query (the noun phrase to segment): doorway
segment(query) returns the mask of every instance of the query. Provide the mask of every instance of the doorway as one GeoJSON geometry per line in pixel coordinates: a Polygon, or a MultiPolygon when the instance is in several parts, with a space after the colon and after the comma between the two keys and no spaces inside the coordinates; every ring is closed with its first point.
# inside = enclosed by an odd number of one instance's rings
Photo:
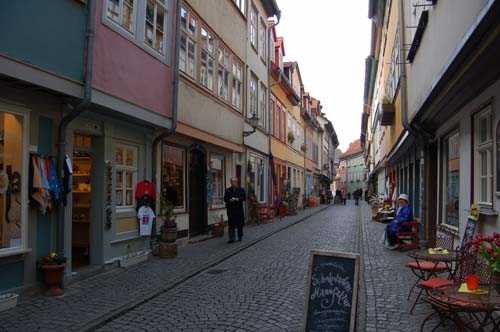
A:
{"type": "Polygon", "coordinates": [[[207,185],[206,181],[206,154],[204,150],[201,146],[195,146],[190,150],[189,179],[189,236],[191,237],[206,233],[207,229],[207,200],[206,189],[207,185]]]}
{"type": "Polygon", "coordinates": [[[72,191],[72,268],[76,269],[90,265],[91,239],[91,199],[92,195],[91,178],[93,159],[91,152],[92,144],[92,137],[88,135],[74,134],[73,160],[72,191]]]}

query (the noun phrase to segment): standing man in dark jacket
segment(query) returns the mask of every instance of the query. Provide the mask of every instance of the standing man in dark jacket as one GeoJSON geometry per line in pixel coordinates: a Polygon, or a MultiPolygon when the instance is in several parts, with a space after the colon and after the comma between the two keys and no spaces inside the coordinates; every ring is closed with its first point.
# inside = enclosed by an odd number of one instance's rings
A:
{"type": "Polygon", "coordinates": [[[233,243],[235,240],[235,228],[237,228],[238,234],[238,241],[241,241],[243,236],[244,214],[244,209],[243,205],[246,198],[245,190],[238,186],[238,178],[231,178],[231,187],[225,190],[224,200],[226,204],[228,218],[229,234],[229,239],[228,243],[233,243]]]}

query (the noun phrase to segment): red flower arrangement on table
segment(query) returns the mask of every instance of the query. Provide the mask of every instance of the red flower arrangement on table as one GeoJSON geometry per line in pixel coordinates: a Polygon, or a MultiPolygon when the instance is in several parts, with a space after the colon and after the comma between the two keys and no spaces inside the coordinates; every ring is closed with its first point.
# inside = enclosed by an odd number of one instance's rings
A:
{"type": "Polygon", "coordinates": [[[486,260],[490,268],[493,273],[500,273],[500,233],[495,233],[489,236],[484,236],[478,235],[471,243],[472,247],[476,250],[478,250],[480,255],[486,260]]]}

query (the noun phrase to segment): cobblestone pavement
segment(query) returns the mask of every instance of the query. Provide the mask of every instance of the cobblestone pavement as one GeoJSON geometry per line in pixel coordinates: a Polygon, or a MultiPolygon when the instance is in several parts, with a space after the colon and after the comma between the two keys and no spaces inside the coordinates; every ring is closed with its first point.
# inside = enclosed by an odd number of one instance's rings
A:
{"type": "MultiPolygon", "coordinates": [[[[408,313],[413,302],[407,300],[408,293],[416,278],[405,265],[410,259],[405,252],[387,250],[382,246],[382,241],[385,225],[371,221],[371,212],[368,204],[363,204],[361,208],[362,234],[363,239],[360,246],[363,263],[364,275],[363,295],[365,327],[365,331],[419,331],[421,322],[431,311],[431,307],[425,304],[417,305],[413,314],[408,313]]],[[[426,323],[426,330],[431,330],[438,323],[434,321],[426,323]]]]}
{"type": "Polygon", "coordinates": [[[305,304],[304,299],[309,254],[311,249],[318,249],[350,251],[355,249],[358,210],[353,205],[345,206],[336,206],[320,213],[304,222],[280,232],[199,275],[147,302],[108,323],[99,331],[128,331],[151,330],[191,331],[297,331],[301,329],[305,304]]]}
{"type": "Polygon", "coordinates": [[[127,268],[119,268],[72,284],[66,288],[64,296],[57,298],[38,296],[22,302],[14,309],[0,313],[0,331],[74,331],[87,329],[144,301],[167,289],[171,288],[197,273],[214,265],[277,231],[293,225],[325,208],[321,207],[302,211],[297,216],[289,217],[273,223],[256,226],[246,227],[244,241],[230,246],[226,244],[227,238],[214,239],[180,248],[178,258],[171,260],[152,259],[147,262],[127,268]]]}

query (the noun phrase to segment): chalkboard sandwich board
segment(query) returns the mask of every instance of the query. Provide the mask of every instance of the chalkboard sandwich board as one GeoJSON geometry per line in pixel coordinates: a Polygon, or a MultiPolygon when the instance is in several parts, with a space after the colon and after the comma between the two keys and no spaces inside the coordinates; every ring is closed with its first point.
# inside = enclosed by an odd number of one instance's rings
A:
{"type": "Polygon", "coordinates": [[[360,259],[358,254],[350,253],[326,251],[313,250],[310,257],[309,276],[307,281],[306,308],[304,330],[309,332],[324,331],[354,331],[355,327],[360,259]]]}

